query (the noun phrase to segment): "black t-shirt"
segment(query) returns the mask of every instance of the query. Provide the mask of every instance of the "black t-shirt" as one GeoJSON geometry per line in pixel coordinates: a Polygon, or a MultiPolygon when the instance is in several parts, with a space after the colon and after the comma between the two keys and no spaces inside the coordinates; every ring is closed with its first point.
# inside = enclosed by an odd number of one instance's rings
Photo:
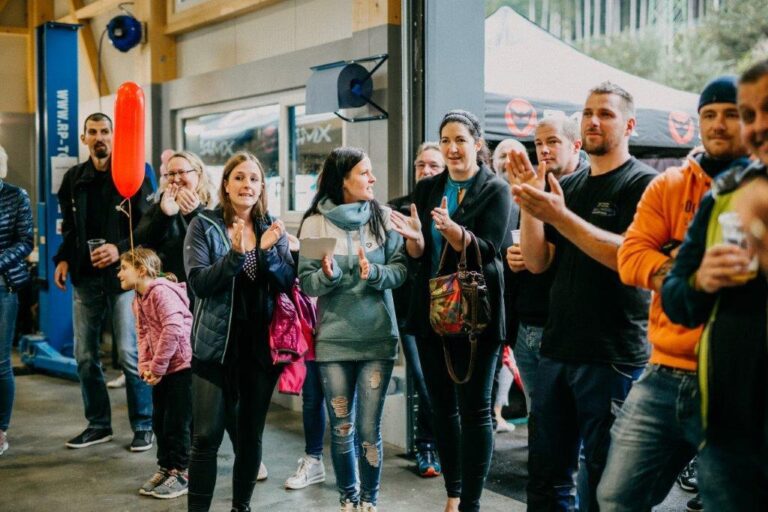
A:
{"type": "MultiPolygon", "coordinates": [[[[94,170],[93,179],[87,189],[86,210],[87,208],[86,223],[86,241],[93,239],[102,238],[106,239],[107,228],[106,230],[107,217],[104,212],[105,206],[112,203],[114,186],[112,182],[110,173],[103,171],[94,170]]],[[[86,258],[82,261],[81,275],[96,276],[101,275],[101,270],[97,269],[91,264],[90,259],[86,258]]],[[[107,240],[107,243],[114,243],[114,241],[107,240]]]]}
{"type": "MultiPolygon", "coordinates": [[[[547,239],[556,245],[555,260],[556,270],[550,293],[550,312],[544,332],[541,349],[542,356],[575,362],[644,365],[648,357],[648,346],[646,338],[649,294],[645,291],[622,284],[617,273],[588,256],[547,224],[547,239]]],[[[657,174],[652,168],[631,158],[618,168],[603,175],[591,176],[589,168],[570,175],[561,181],[567,207],[581,218],[601,229],[619,234],[624,233],[632,221],[639,201],[646,187],[657,174]]]]}

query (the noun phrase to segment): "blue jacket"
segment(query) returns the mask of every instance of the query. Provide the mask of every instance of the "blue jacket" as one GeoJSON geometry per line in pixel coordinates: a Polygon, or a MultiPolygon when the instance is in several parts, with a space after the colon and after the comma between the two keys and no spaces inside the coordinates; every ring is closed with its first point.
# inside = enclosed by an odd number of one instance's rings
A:
{"type": "Polygon", "coordinates": [[[693,285],[696,273],[707,249],[724,241],[717,216],[732,210],[738,199],[742,184],[754,177],[768,175],[765,166],[756,163],[747,167],[735,166],[717,177],[710,192],[705,195],[689,228],[674,264],[662,287],[662,308],[672,321],[690,327],[707,322],[698,345],[698,373],[701,397],[702,422],[706,441],[729,442],[733,439],[749,440],[749,446],[757,446],[768,441],[768,409],[765,398],[768,387],[768,348],[766,344],[766,303],[768,292],[765,275],[760,275],[736,287],[725,287],[712,294],[696,290],[693,285]]]}
{"type": "MultiPolygon", "coordinates": [[[[200,361],[223,363],[229,340],[234,298],[235,278],[243,267],[245,255],[234,251],[231,246],[223,216],[223,211],[219,209],[201,212],[192,221],[188,227],[184,243],[184,263],[188,282],[196,298],[192,331],[193,356],[200,361]]],[[[253,318],[254,322],[270,322],[274,306],[274,295],[279,291],[288,291],[296,278],[294,263],[290,253],[287,237],[283,235],[269,251],[258,250],[259,256],[258,269],[266,269],[267,279],[260,280],[260,285],[270,289],[271,293],[261,295],[267,297],[265,303],[259,304],[259,318],[253,318]]],[[[258,245],[261,235],[272,222],[268,217],[264,222],[255,226],[258,245]]]]}
{"type": "Polygon", "coordinates": [[[25,190],[0,180],[0,275],[5,280],[6,286],[9,290],[17,289],[27,283],[31,279],[24,259],[33,249],[33,227],[32,214],[29,196],[25,190]]]}

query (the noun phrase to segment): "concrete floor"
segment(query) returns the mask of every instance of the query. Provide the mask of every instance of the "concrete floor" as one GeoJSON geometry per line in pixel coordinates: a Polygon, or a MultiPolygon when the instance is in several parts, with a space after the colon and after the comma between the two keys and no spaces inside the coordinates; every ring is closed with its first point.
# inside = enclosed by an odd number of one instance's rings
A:
{"type": "MultiPolygon", "coordinates": [[[[109,391],[112,400],[114,439],[109,443],[78,450],[67,449],[63,444],[85,427],[80,390],[77,383],[39,374],[16,376],[17,392],[9,436],[10,448],[0,459],[0,512],[51,511],[63,512],[186,511],[186,497],[165,501],[138,495],[137,488],[156,468],[155,450],[143,453],[130,453],[127,448],[132,436],[128,423],[124,388],[109,391]]],[[[285,491],[282,483],[294,470],[304,445],[300,414],[273,404],[269,414],[265,435],[264,461],[270,471],[268,480],[257,484],[252,503],[254,511],[302,511],[334,512],[338,510],[335,480],[326,442],[326,458],[327,482],[298,491],[285,491]]],[[[497,434],[494,459],[483,499],[483,512],[515,512],[524,510],[527,448],[527,428],[520,424],[514,433],[497,434]]],[[[442,478],[422,479],[413,472],[413,462],[405,459],[400,449],[387,445],[379,506],[380,512],[442,511],[445,500],[442,478]]],[[[219,455],[218,481],[212,511],[229,511],[230,484],[233,459],[232,449],[226,437],[219,455]]],[[[654,512],[682,512],[691,495],[681,491],[675,486],[663,504],[656,508],[654,512]]],[[[118,374],[111,370],[108,379],[118,374]]]]}
{"type": "MultiPolygon", "coordinates": [[[[17,393],[9,435],[10,449],[0,459],[0,512],[51,511],[63,512],[186,511],[186,497],[165,501],[138,495],[137,488],[156,469],[155,451],[132,453],[126,449],[131,440],[124,389],[110,390],[112,402],[114,439],[109,443],[78,450],[67,449],[63,444],[85,427],[80,391],[77,383],[39,374],[17,376],[17,393]]],[[[274,405],[269,414],[265,437],[264,461],[269,470],[269,480],[257,484],[252,503],[253,511],[300,511],[337,512],[339,507],[332,467],[326,448],[327,482],[298,491],[285,491],[282,483],[294,470],[304,445],[300,414],[274,405]]],[[[401,457],[401,451],[387,445],[379,506],[380,512],[442,511],[445,500],[442,478],[421,479],[412,470],[412,462],[401,457]]],[[[218,481],[212,511],[229,511],[230,483],[233,460],[231,445],[226,439],[219,456],[218,481]]],[[[490,512],[515,512],[526,509],[523,503],[487,490],[483,496],[483,510],[490,512]]],[[[117,376],[113,370],[108,377],[117,376]]]]}

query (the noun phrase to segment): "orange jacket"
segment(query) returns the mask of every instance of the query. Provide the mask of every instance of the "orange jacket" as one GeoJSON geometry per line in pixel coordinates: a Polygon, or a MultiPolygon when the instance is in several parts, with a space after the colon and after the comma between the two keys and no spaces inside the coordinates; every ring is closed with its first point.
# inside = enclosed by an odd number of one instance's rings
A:
{"type": "MultiPolygon", "coordinates": [[[[628,229],[623,243],[618,252],[618,269],[622,283],[652,290],[652,277],[669,258],[660,251],[663,246],[673,240],[683,241],[686,231],[695,214],[701,199],[710,188],[711,179],[690,155],[683,166],[669,168],[650,183],[639,202],[633,222],[628,229]]],[[[650,306],[648,336],[652,346],[650,362],[687,370],[697,370],[696,347],[702,332],[703,326],[691,329],[673,323],[662,310],[661,294],[654,292],[650,306]]]]}

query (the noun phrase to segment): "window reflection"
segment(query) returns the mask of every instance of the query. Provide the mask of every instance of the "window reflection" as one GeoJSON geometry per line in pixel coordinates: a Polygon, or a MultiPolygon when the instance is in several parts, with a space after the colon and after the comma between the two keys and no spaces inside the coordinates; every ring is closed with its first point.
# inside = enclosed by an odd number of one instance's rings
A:
{"type": "Polygon", "coordinates": [[[289,201],[289,209],[302,212],[308,209],[315,194],[317,178],[320,172],[324,160],[333,148],[343,145],[342,136],[342,129],[343,121],[333,114],[306,115],[304,105],[289,107],[289,124],[291,131],[289,181],[290,186],[289,201]]]}

